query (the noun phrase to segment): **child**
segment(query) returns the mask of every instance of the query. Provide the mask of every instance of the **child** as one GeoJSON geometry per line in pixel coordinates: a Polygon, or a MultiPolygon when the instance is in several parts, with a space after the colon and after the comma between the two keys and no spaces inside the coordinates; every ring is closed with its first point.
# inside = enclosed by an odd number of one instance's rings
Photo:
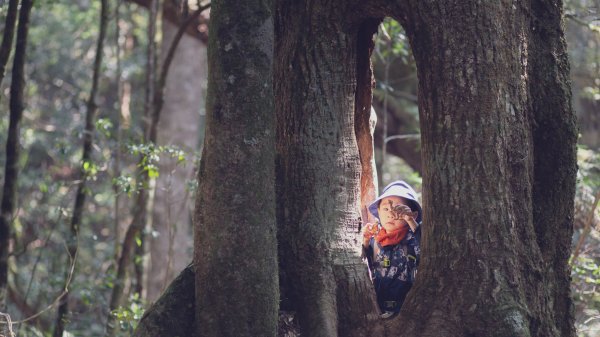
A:
{"type": "Polygon", "coordinates": [[[403,302],[414,281],[420,253],[420,225],[422,217],[422,211],[414,190],[405,181],[396,181],[387,186],[381,195],[369,206],[369,210],[379,221],[378,225],[366,224],[364,234],[363,247],[368,263],[377,296],[377,302],[382,313],[381,318],[390,318],[399,312],[403,302]]]}

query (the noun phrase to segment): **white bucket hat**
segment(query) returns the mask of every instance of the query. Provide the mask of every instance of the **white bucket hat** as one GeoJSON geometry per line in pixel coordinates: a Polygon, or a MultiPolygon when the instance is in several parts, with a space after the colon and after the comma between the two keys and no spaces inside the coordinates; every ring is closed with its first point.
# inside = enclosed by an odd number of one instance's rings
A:
{"type": "Polygon", "coordinates": [[[397,196],[405,199],[409,201],[410,205],[409,205],[413,211],[418,211],[418,215],[416,219],[415,219],[417,223],[420,223],[422,219],[422,211],[420,203],[418,201],[416,192],[413,189],[409,184],[403,181],[396,181],[391,183],[383,189],[382,194],[373,202],[369,205],[368,209],[375,217],[379,218],[378,212],[378,208],[380,201],[384,198],[391,196],[397,196]]]}

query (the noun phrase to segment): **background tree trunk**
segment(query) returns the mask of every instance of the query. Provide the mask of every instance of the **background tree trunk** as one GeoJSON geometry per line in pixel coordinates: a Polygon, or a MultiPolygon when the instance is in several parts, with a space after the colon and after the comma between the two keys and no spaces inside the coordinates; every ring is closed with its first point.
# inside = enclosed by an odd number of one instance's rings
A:
{"type": "MultiPolygon", "coordinates": [[[[360,251],[361,163],[355,131],[363,141],[369,134],[370,97],[357,89],[370,91],[371,79],[368,57],[372,44],[371,40],[379,20],[358,20],[356,3],[340,1],[310,1],[308,5],[291,1],[277,1],[275,55],[275,91],[277,118],[278,234],[283,302],[298,312],[302,333],[308,336],[359,336],[376,335],[372,321],[376,314],[373,292],[366,268],[360,259],[360,251]],[[362,53],[357,56],[358,47],[362,53]]],[[[370,149],[363,143],[363,169],[368,167],[370,149]]]]}
{"type": "Polygon", "coordinates": [[[208,57],[210,70],[208,84],[206,134],[198,178],[199,184],[196,206],[195,233],[196,303],[198,336],[276,336],[279,296],[278,287],[274,189],[274,145],[275,141],[272,79],[273,45],[273,6],[271,0],[255,0],[242,2],[212,1],[208,57]]]}
{"type": "MultiPolygon", "coordinates": [[[[209,19],[209,12],[208,12],[194,19],[194,22],[187,26],[185,31],[186,35],[195,37],[206,44],[208,40],[208,33],[207,26],[209,19]]],[[[182,17],[181,6],[183,6],[182,1],[165,1],[163,4],[163,8],[162,13],[163,19],[172,23],[177,24],[181,23],[182,17]]],[[[147,8],[150,8],[153,0],[127,0],[131,2],[147,8]]]]}
{"type": "MultiPolygon", "coordinates": [[[[145,169],[146,163],[144,156],[148,154],[140,153],[137,170],[136,183],[138,189],[132,211],[132,219],[126,231],[123,241],[121,253],[118,259],[116,275],[109,303],[109,312],[111,312],[119,307],[125,286],[127,270],[130,266],[131,257],[136,247],[136,236],[140,235],[140,241],[143,245],[143,231],[147,222],[147,212],[150,184],[149,172],[145,169]]],[[[144,114],[142,120],[143,144],[152,148],[156,142],[156,132],[161,110],[156,111],[155,100],[156,70],[156,30],[160,0],[152,0],[149,14],[148,31],[148,45],[146,57],[146,81],[144,114]]],[[[111,337],[114,333],[114,317],[109,313],[106,327],[106,335],[111,337]]],[[[138,292],[141,284],[138,280],[137,288],[138,292]]]]}
{"type": "MultiPolygon", "coordinates": [[[[387,106],[387,110],[384,110],[382,101],[375,98],[373,104],[376,110],[388,114],[387,122],[388,136],[414,134],[416,129],[418,130],[419,121],[408,113],[393,105],[388,102],[387,106]]],[[[417,138],[396,139],[388,140],[386,147],[386,155],[394,155],[401,158],[415,171],[421,174],[423,169],[421,159],[421,150],[418,135],[417,138]]],[[[375,147],[381,149],[383,144],[382,137],[374,137],[375,147]]],[[[377,134],[381,133],[383,128],[383,120],[380,116],[375,133],[377,134]]]]}
{"type": "Polygon", "coordinates": [[[20,123],[24,108],[25,70],[27,39],[30,14],[34,0],[23,0],[19,14],[15,51],[13,63],[11,88],[10,93],[10,103],[9,126],[6,147],[6,159],[2,200],[0,207],[0,311],[5,311],[7,296],[9,244],[10,235],[13,218],[17,203],[17,186],[19,170],[19,159],[20,147],[19,140],[20,123]]]}
{"type": "Polygon", "coordinates": [[[55,327],[53,334],[56,337],[62,337],[65,329],[69,307],[69,293],[68,288],[72,273],[75,268],[78,249],[79,237],[79,231],[84,210],[86,195],[86,184],[91,168],[95,165],[92,160],[92,153],[93,137],[95,132],[96,114],[98,109],[97,100],[99,81],[103,57],[103,49],[109,17],[108,0],[102,0],[101,3],[99,33],[96,48],[96,52],[92,75],[92,84],[89,97],[86,106],[86,116],[83,136],[82,157],[79,170],[79,179],[71,221],[70,228],[70,236],[67,243],[67,248],[69,256],[66,261],[65,267],[65,284],[64,295],[61,299],[57,312],[55,327]]]}
{"type": "Polygon", "coordinates": [[[3,28],[4,30],[2,40],[0,47],[0,84],[5,76],[6,69],[6,65],[8,62],[11,53],[15,27],[17,19],[18,11],[19,0],[10,0],[7,8],[5,24],[3,28]]]}
{"type": "MultiPolygon", "coordinates": [[[[159,165],[160,175],[156,182],[153,212],[153,230],[159,232],[158,236],[150,240],[150,267],[148,279],[147,298],[149,302],[156,300],[162,291],[193,259],[193,244],[192,225],[190,208],[192,196],[187,190],[187,181],[193,178],[194,160],[192,155],[198,147],[198,139],[204,128],[202,115],[204,110],[207,75],[206,45],[195,37],[184,35],[178,46],[167,78],[163,111],[165,117],[160,121],[158,129],[158,144],[182,148],[187,154],[185,166],[177,164],[177,158],[161,158],[159,165]]],[[[168,21],[162,23],[163,38],[161,55],[165,56],[179,27],[168,21]]]]}

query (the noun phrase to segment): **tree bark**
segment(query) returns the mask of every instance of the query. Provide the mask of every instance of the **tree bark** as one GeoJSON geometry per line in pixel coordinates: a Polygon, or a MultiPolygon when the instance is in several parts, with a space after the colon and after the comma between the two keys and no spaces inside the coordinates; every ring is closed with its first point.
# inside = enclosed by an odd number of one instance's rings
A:
{"type": "Polygon", "coordinates": [[[377,116],[375,110],[372,105],[372,91],[374,83],[373,75],[373,71],[370,58],[374,48],[373,36],[377,31],[378,26],[382,21],[379,19],[365,20],[359,31],[357,38],[357,52],[356,71],[357,85],[355,101],[355,123],[354,127],[360,158],[361,167],[360,184],[360,214],[362,223],[374,222],[375,218],[369,213],[368,208],[369,204],[377,197],[377,172],[375,167],[374,144],[374,134],[377,121],[377,116]]]}
{"type": "MultiPolygon", "coordinates": [[[[574,336],[567,259],[572,229],[576,130],[570,103],[568,68],[560,24],[561,3],[535,0],[520,3],[405,1],[372,0],[358,5],[352,1],[299,3],[281,0],[276,7],[274,71],[277,119],[277,208],[282,304],[298,311],[303,334],[310,336],[414,336],[574,336]],[[384,324],[367,325],[375,310],[367,296],[373,293],[364,268],[357,261],[359,217],[360,161],[355,131],[357,91],[363,81],[358,80],[358,35],[365,20],[392,15],[403,24],[411,43],[419,72],[419,102],[424,172],[422,259],[416,282],[408,296],[399,317],[384,324]]],[[[200,174],[200,214],[212,209],[210,203],[223,189],[202,188],[204,174],[200,174]]],[[[199,232],[195,247],[207,252],[212,240],[222,238],[215,225],[199,232]]],[[[197,291],[215,294],[217,287],[196,281],[197,291]]],[[[213,118],[225,119],[222,105],[213,118]]],[[[224,296],[214,295],[212,304],[219,305],[224,296]]],[[[211,161],[203,161],[202,172],[212,167],[211,161]]],[[[229,67],[234,74],[244,73],[229,67]]]]}
{"type": "Polygon", "coordinates": [[[378,325],[371,324],[376,315],[373,292],[365,265],[360,260],[361,161],[355,132],[359,134],[366,178],[372,154],[364,141],[368,134],[368,116],[370,112],[370,95],[363,92],[372,89],[368,58],[372,44],[371,40],[380,19],[362,20],[356,3],[352,1],[309,1],[308,4],[282,0],[277,2],[275,57],[275,89],[277,120],[277,191],[282,301],[297,311],[303,334],[310,336],[358,336],[377,335],[378,325]]]}
{"type": "MultiPolygon", "coordinates": [[[[540,324],[555,323],[550,325],[553,334],[559,336],[575,336],[573,302],[570,295],[570,270],[568,262],[570,256],[574,217],[574,201],[577,166],[576,149],[578,130],[575,113],[572,109],[571,98],[570,68],[563,29],[563,5],[561,0],[532,0],[531,2],[530,47],[529,87],[533,120],[532,126],[534,153],[533,190],[533,221],[536,239],[542,255],[540,283],[544,285],[543,302],[540,324]]],[[[543,335],[544,330],[540,328],[539,336],[543,335]]]]}
{"type": "MultiPolygon", "coordinates": [[[[192,204],[191,197],[186,190],[186,181],[193,177],[192,171],[194,167],[193,157],[186,157],[185,166],[177,164],[177,159],[162,158],[159,164],[160,175],[156,183],[153,212],[153,230],[159,232],[159,236],[150,240],[150,266],[147,291],[147,301],[155,301],[165,288],[193,258],[193,243],[191,213],[189,209],[192,204]]],[[[176,53],[166,82],[164,110],[166,117],[161,120],[158,129],[158,142],[165,145],[176,146],[189,154],[193,154],[198,145],[199,133],[204,127],[200,122],[200,112],[203,108],[207,75],[206,62],[206,45],[193,37],[183,36],[176,53]]],[[[163,34],[162,55],[166,55],[178,27],[167,21],[162,24],[163,34]]]]}
{"type": "Polygon", "coordinates": [[[25,70],[27,39],[30,14],[34,0],[23,0],[19,14],[15,51],[13,63],[11,88],[10,93],[10,103],[9,126],[6,147],[6,157],[3,192],[0,208],[0,311],[5,311],[7,297],[8,275],[9,239],[17,202],[17,186],[19,170],[19,137],[20,123],[24,108],[25,70]]]}
{"type": "Polygon", "coordinates": [[[417,280],[404,305],[399,318],[390,325],[390,329],[400,331],[402,336],[573,336],[567,261],[572,222],[575,169],[575,136],[574,117],[569,105],[568,69],[560,25],[561,3],[549,1],[513,4],[469,2],[454,3],[414,2],[400,2],[397,8],[387,7],[387,11],[402,23],[410,39],[419,72],[419,102],[423,155],[424,217],[421,266],[417,280]],[[550,130],[541,126],[551,124],[550,130]]]}
{"type": "Polygon", "coordinates": [[[8,62],[12,48],[12,45],[17,18],[19,0],[10,0],[8,5],[2,40],[0,47],[0,84],[5,76],[6,69],[6,65],[8,62]]]}
{"type": "Polygon", "coordinates": [[[162,295],[144,314],[132,336],[135,337],[153,337],[176,336],[195,336],[195,326],[194,322],[195,310],[195,297],[190,295],[194,293],[194,275],[193,266],[189,265],[179,275],[169,286],[162,295]]]}
{"type": "Polygon", "coordinates": [[[198,178],[199,185],[196,203],[195,236],[196,300],[197,315],[196,322],[198,336],[276,336],[279,298],[278,287],[274,189],[274,116],[272,83],[273,41],[273,6],[271,0],[254,0],[245,2],[225,1],[212,1],[208,51],[209,71],[207,102],[206,134],[198,178]]]}

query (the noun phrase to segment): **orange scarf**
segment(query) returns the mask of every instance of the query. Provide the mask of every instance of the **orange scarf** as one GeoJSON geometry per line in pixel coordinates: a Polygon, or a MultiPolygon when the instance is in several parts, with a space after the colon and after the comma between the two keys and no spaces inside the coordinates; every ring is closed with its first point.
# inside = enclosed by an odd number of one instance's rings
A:
{"type": "Polygon", "coordinates": [[[375,239],[383,247],[391,245],[395,245],[402,241],[408,232],[408,226],[404,225],[399,229],[395,231],[388,233],[385,228],[381,228],[375,239]]]}

